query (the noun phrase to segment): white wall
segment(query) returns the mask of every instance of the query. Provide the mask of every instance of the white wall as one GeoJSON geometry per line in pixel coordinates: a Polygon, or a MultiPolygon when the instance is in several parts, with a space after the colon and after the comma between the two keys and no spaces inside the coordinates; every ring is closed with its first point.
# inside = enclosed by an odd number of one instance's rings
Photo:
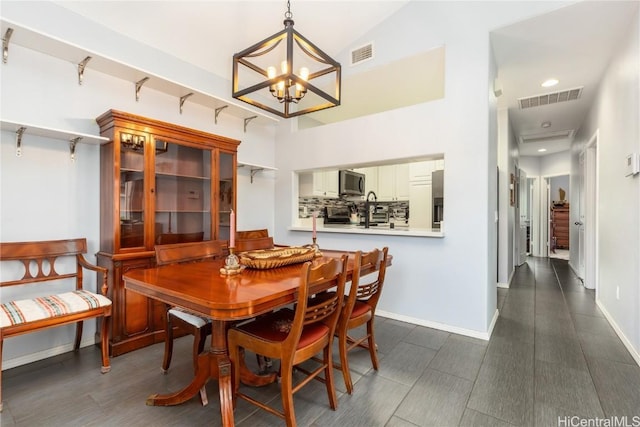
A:
{"type": "MultiPolygon", "coordinates": [[[[640,176],[624,177],[625,158],[631,152],[640,153],[640,18],[637,12],[626,36],[619,44],[619,48],[606,71],[599,88],[596,100],[585,122],[578,132],[572,158],[572,172],[580,172],[579,153],[595,132],[599,130],[598,157],[599,166],[598,175],[599,198],[597,207],[598,247],[598,270],[596,300],[627,346],[631,348],[637,362],[640,363],[640,176]],[[619,287],[619,299],[615,294],[619,287]]],[[[572,203],[578,203],[578,194],[572,191],[572,203]]]]}
{"type": "Polygon", "coordinates": [[[515,250],[515,234],[516,227],[515,208],[510,203],[510,196],[511,174],[515,174],[515,162],[514,153],[517,153],[517,144],[509,121],[508,108],[498,110],[498,150],[497,154],[499,173],[499,193],[498,198],[499,202],[498,245],[498,285],[502,287],[508,287],[515,270],[514,254],[515,250]]]}

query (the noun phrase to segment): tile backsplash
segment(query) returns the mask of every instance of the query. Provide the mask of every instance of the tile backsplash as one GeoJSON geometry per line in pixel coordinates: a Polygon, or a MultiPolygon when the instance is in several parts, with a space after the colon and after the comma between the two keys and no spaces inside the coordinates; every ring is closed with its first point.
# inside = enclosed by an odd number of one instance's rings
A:
{"type": "MultiPolygon", "coordinates": [[[[314,212],[318,212],[318,218],[324,217],[324,207],[351,207],[355,205],[360,216],[363,217],[365,209],[365,201],[354,201],[336,198],[299,197],[299,201],[298,218],[311,218],[314,212]]],[[[401,220],[400,216],[406,221],[408,221],[409,215],[409,201],[395,201],[391,202],[385,201],[378,201],[377,206],[387,206],[390,213],[396,212],[396,220],[401,220]]]]}

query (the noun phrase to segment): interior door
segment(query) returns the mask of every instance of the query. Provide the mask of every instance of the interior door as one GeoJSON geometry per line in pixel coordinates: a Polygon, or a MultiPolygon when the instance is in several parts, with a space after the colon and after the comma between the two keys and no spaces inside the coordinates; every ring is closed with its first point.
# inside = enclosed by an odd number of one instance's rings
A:
{"type": "Polygon", "coordinates": [[[520,169],[519,172],[518,198],[519,232],[519,256],[518,265],[525,264],[528,252],[527,237],[527,228],[529,224],[528,212],[529,194],[527,183],[527,177],[526,172],[520,169]]]}
{"type": "Polygon", "coordinates": [[[598,179],[597,138],[597,133],[588,144],[585,153],[585,219],[584,223],[585,233],[585,268],[584,287],[591,289],[597,289],[598,266],[597,268],[598,253],[597,249],[598,243],[597,209],[598,195],[598,188],[597,183],[598,179]]]}
{"type": "Polygon", "coordinates": [[[585,179],[587,171],[586,169],[585,154],[584,152],[579,155],[579,163],[582,170],[582,178],[579,183],[578,194],[578,219],[574,225],[576,226],[578,238],[578,255],[577,272],[578,277],[584,281],[585,275],[585,228],[584,224],[585,220],[585,179]]]}

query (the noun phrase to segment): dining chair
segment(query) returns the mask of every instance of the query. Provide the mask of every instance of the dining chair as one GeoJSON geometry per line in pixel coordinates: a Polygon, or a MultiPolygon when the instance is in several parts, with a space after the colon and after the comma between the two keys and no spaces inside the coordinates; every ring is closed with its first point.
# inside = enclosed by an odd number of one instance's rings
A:
{"type": "MultiPolygon", "coordinates": [[[[171,363],[173,348],[173,330],[176,326],[194,336],[193,349],[193,358],[194,370],[197,364],[198,355],[204,350],[204,346],[207,336],[211,334],[211,321],[206,318],[179,307],[170,307],[166,312],[165,335],[165,348],[162,366],[163,373],[167,373],[171,363]]],[[[212,240],[211,241],[195,242],[160,245],[155,245],[156,264],[160,266],[179,263],[198,262],[222,256],[225,246],[222,241],[212,240]]],[[[203,407],[208,401],[204,387],[200,392],[203,407]]]]}
{"type": "Polygon", "coordinates": [[[234,406],[239,398],[245,400],[268,412],[285,419],[287,426],[295,426],[296,422],[292,395],[314,378],[325,383],[330,406],[334,410],[338,407],[333,376],[332,346],[335,330],[342,305],[342,298],[338,297],[344,292],[347,267],[347,255],[343,255],[340,259],[332,259],[317,265],[307,262],[303,265],[300,276],[301,283],[297,293],[297,303],[294,309],[286,308],[270,313],[251,322],[237,325],[229,329],[228,334],[229,352],[233,371],[234,406]],[[280,361],[282,412],[240,391],[240,363],[242,355],[241,349],[249,350],[280,361]],[[293,381],[293,368],[304,361],[312,360],[319,353],[323,353],[319,366],[312,371],[301,371],[308,375],[294,386],[293,381]],[[329,288],[336,286],[336,291],[333,298],[326,298],[319,301],[308,299],[311,290],[318,287],[329,288]],[[323,372],[325,377],[318,377],[323,372]]]}
{"type": "Polygon", "coordinates": [[[236,231],[236,239],[250,239],[254,238],[267,237],[269,236],[268,229],[255,229],[253,230],[248,230],[236,231]]]}
{"type": "Polygon", "coordinates": [[[353,390],[353,385],[350,373],[348,358],[348,352],[357,347],[368,349],[373,367],[377,371],[379,364],[377,353],[377,346],[375,342],[375,331],[374,326],[376,309],[384,284],[388,253],[388,247],[384,247],[382,250],[374,249],[366,253],[359,251],[355,252],[352,280],[349,292],[345,297],[345,302],[341,312],[336,331],[340,356],[340,364],[335,364],[336,368],[342,371],[347,393],[352,394],[353,390]],[[349,335],[349,331],[366,323],[366,334],[358,338],[354,338],[349,335]]]}
{"type": "Polygon", "coordinates": [[[237,238],[235,242],[235,249],[234,247],[236,253],[255,250],[264,249],[270,249],[274,247],[273,237],[260,237],[258,238],[251,238],[241,239],[237,238]]]}

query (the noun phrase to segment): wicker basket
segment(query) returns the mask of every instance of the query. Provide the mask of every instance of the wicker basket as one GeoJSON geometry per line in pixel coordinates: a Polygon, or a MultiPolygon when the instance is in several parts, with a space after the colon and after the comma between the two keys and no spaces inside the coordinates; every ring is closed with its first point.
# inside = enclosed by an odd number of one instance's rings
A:
{"type": "Polygon", "coordinates": [[[268,269],[280,267],[291,264],[300,263],[312,260],[315,254],[314,249],[309,247],[287,247],[285,248],[279,248],[259,250],[245,252],[238,254],[241,264],[253,269],[268,269]]]}

